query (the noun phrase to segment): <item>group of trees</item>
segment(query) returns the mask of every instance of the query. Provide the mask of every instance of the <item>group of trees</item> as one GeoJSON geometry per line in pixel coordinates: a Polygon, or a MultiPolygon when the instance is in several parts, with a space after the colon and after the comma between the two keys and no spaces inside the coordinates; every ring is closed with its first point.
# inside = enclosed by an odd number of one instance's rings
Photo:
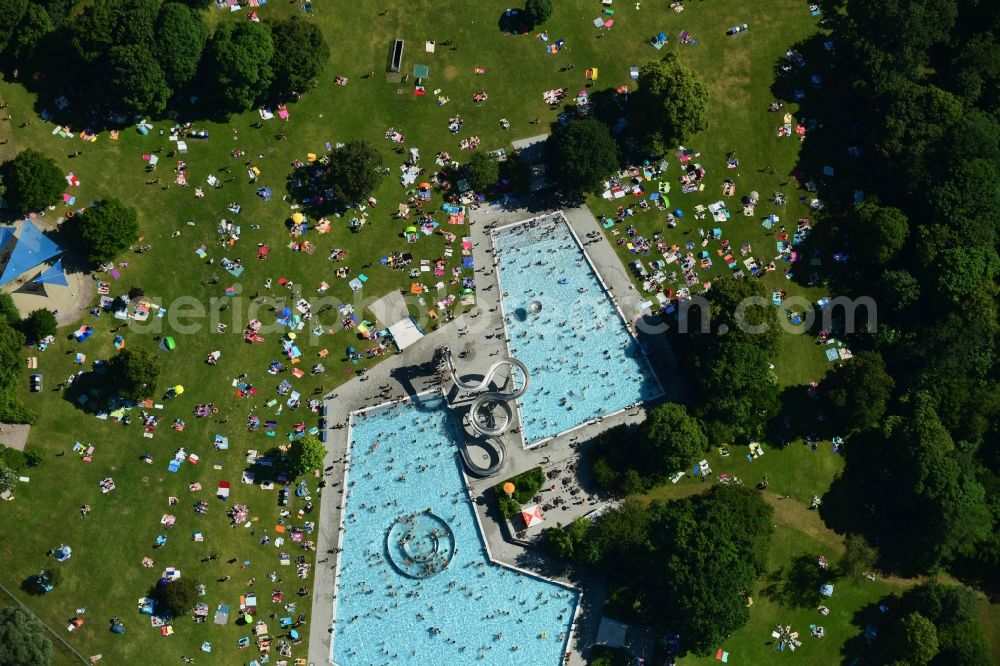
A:
{"type": "Polygon", "coordinates": [[[678,331],[673,337],[683,365],[692,382],[694,412],[705,421],[706,432],[713,442],[722,443],[761,437],[780,406],[777,382],[771,363],[778,351],[782,330],[765,286],[758,280],[715,280],[707,295],[708,307],[694,304],[682,314],[678,331]]]}
{"type": "Polygon", "coordinates": [[[52,663],[53,647],[44,627],[34,615],[16,606],[8,606],[0,609],[0,664],[15,666],[47,666],[52,663]]]}
{"type": "Polygon", "coordinates": [[[639,71],[638,88],[630,97],[627,105],[600,105],[591,116],[557,124],[547,142],[545,155],[551,182],[566,199],[577,200],[596,190],[603,181],[618,170],[622,153],[608,123],[618,125],[615,130],[620,132],[622,113],[630,123],[630,130],[619,137],[630,140],[630,152],[635,153],[634,147],[638,144],[642,148],[633,156],[638,160],[661,157],[675,148],[689,137],[707,127],[708,92],[705,86],[674,52],[670,52],[660,60],[647,63],[639,71]]]}
{"type": "Polygon", "coordinates": [[[831,129],[857,144],[856,181],[830,194],[820,242],[839,252],[848,241],[852,258],[835,276],[841,293],[878,297],[878,330],[864,328],[850,339],[856,358],[831,373],[820,392],[844,432],[853,432],[843,482],[869,514],[856,528],[878,538],[884,566],[919,574],[945,567],[1000,592],[1000,539],[997,535],[1000,507],[994,490],[1000,487],[1000,393],[996,369],[1000,215],[1000,5],[978,0],[840,0],[831,24],[837,45],[831,88],[823,88],[832,109],[843,101],[843,113],[831,118],[831,129]],[[850,194],[853,187],[865,189],[865,203],[856,207],[850,194]]]}
{"type": "Polygon", "coordinates": [[[919,666],[943,666],[953,664],[968,666],[987,666],[992,662],[977,609],[977,601],[973,593],[966,588],[935,583],[926,583],[910,589],[900,596],[881,600],[880,604],[888,609],[874,628],[881,633],[878,639],[858,648],[865,658],[865,662],[919,666]]]}
{"type": "Polygon", "coordinates": [[[717,485],[704,494],[666,503],[654,502],[648,507],[629,499],[591,522],[581,518],[565,527],[550,528],[545,531],[547,549],[559,556],[596,566],[606,574],[615,594],[630,601],[638,620],[683,636],[685,650],[704,656],[749,619],[748,598],[758,577],[765,572],[772,527],[772,509],[757,492],[744,487],[717,485]]]}
{"type": "Polygon", "coordinates": [[[663,482],[673,473],[687,469],[708,451],[709,443],[702,421],[689,413],[682,404],[665,403],[651,409],[646,420],[638,428],[617,427],[602,434],[589,450],[596,483],[615,493],[625,495],[639,493],[663,482]]]}
{"type": "Polygon", "coordinates": [[[68,18],[62,6],[67,1],[31,2],[27,0],[0,0],[0,53],[16,64],[34,58],[34,64],[55,79],[68,72],[86,104],[98,97],[108,111],[131,114],[160,114],[175,100],[195,95],[211,100],[219,113],[243,112],[264,99],[303,91],[321,72],[329,58],[329,48],[317,25],[297,17],[268,23],[224,21],[212,33],[200,10],[209,3],[150,0],[98,0],[68,18]],[[50,9],[58,15],[54,21],[50,9]]]}

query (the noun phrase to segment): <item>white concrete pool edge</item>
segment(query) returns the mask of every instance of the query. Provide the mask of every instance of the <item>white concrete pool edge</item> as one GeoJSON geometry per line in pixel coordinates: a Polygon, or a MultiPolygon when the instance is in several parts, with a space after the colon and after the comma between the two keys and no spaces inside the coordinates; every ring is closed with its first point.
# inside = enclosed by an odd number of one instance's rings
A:
{"type": "MultiPolygon", "coordinates": [[[[618,314],[628,334],[641,350],[641,345],[620,305],[585,248],[572,225],[561,208],[551,213],[545,213],[497,227],[492,228],[488,234],[494,251],[496,280],[500,293],[499,303],[503,324],[503,338],[507,356],[512,357],[507,330],[506,315],[503,299],[503,286],[500,280],[499,265],[495,236],[497,232],[531,223],[537,220],[558,216],[565,225],[605,294],[618,314]]],[[[523,427],[518,433],[523,450],[534,449],[560,437],[570,434],[582,428],[599,423],[604,419],[613,417],[627,411],[640,403],[635,404],[584,421],[577,425],[528,444],[524,436],[523,427]]],[[[647,402],[663,397],[667,393],[646,354],[641,354],[647,369],[655,381],[659,392],[640,402],[647,402]]],[[[516,405],[518,410],[518,422],[522,423],[520,412],[520,405],[516,405]]]]}
{"type": "MultiPolygon", "coordinates": [[[[493,555],[472,494],[472,480],[459,458],[458,464],[471,511],[475,519],[477,530],[482,547],[490,563],[519,573],[523,575],[555,585],[574,593],[573,613],[562,649],[560,664],[564,661],[575,636],[575,627],[581,608],[582,590],[577,586],[545,576],[497,559],[493,555]]],[[[353,445],[352,429],[355,416],[388,409],[405,404],[418,404],[431,396],[439,397],[447,406],[447,392],[441,387],[418,393],[411,397],[389,401],[372,406],[349,411],[346,431],[347,437],[347,445],[344,458],[345,464],[343,480],[344,496],[344,506],[346,509],[349,491],[349,482],[350,456],[353,445]]],[[[332,607],[332,622],[336,622],[342,551],[336,552],[332,607]]],[[[340,666],[333,658],[336,637],[335,627],[330,633],[328,661],[334,666],[340,666]]],[[[341,549],[344,535],[343,527],[346,512],[341,509],[338,527],[337,550],[341,549]]]]}

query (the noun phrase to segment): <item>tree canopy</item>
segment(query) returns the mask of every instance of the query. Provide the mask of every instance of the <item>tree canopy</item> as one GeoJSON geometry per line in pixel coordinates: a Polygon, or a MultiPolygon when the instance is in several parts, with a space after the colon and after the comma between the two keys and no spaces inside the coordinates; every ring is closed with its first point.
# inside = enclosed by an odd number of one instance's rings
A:
{"type": "Polygon", "coordinates": [[[21,319],[20,314],[10,294],[3,291],[0,295],[0,321],[3,321],[12,326],[17,325],[21,319]]]}
{"type": "Polygon", "coordinates": [[[136,209],[127,206],[117,199],[109,198],[91,205],[77,223],[80,235],[88,252],[89,259],[96,263],[104,263],[115,259],[138,239],[138,225],[136,209]]]}
{"type": "Polygon", "coordinates": [[[166,107],[170,91],[164,73],[157,60],[144,45],[131,44],[112,47],[108,53],[109,78],[108,83],[123,111],[133,114],[161,113],[166,107]]]}
{"type": "Polygon", "coordinates": [[[138,400],[148,397],[154,393],[156,384],[161,368],[160,356],[142,347],[124,349],[109,360],[109,373],[113,380],[115,388],[124,397],[138,400]]]}
{"type": "Polygon", "coordinates": [[[339,204],[343,206],[356,204],[365,201],[374,191],[381,179],[382,157],[378,149],[367,140],[353,140],[335,149],[331,154],[327,183],[334,192],[339,204]]]}
{"type": "Polygon", "coordinates": [[[648,149],[659,156],[675,148],[691,136],[707,127],[708,92],[706,87],[680,59],[677,54],[670,51],[660,60],[647,63],[639,69],[638,88],[630,103],[636,121],[648,143],[648,149]]]}
{"type": "Polygon", "coordinates": [[[939,646],[936,628],[932,622],[918,612],[913,612],[899,620],[894,627],[890,639],[899,662],[913,666],[925,666],[938,654],[939,646]]]}
{"type": "Polygon", "coordinates": [[[279,95],[305,91],[322,72],[330,57],[330,50],[319,28],[312,22],[294,16],[286,20],[274,22],[271,26],[272,36],[274,43],[274,54],[271,65],[274,73],[274,89],[279,95]]]}
{"type": "Polygon", "coordinates": [[[524,11],[528,20],[532,26],[537,26],[546,22],[551,16],[554,10],[554,5],[553,0],[526,0],[525,4],[524,11]]]}
{"type": "Polygon", "coordinates": [[[904,213],[897,208],[881,206],[865,202],[856,210],[856,243],[857,253],[867,262],[880,266],[895,258],[904,245],[909,235],[908,221],[904,213]]]}
{"type": "Polygon", "coordinates": [[[53,655],[53,648],[44,628],[35,616],[15,606],[0,607],[0,664],[7,666],[50,666],[53,655]]]}
{"type": "Polygon", "coordinates": [[[58,167],[53,159],[31,148],[27,148],[4,165],[3,174],[7,189],[7,201],[16,212],[38,211],[55,202],[65,187],[62,170],[58,167]]]}
{"type": "Polygon", "coordinates": [[[40,341],[47,337],[56,333],[57,325],[56,319],[54,313],[46,308],[33,310],[23,322],[23,329],[27,338],[34,342],[40,341]]]}
{"type": "Polygon", "coordinates": [[[222,23],[209,40],[205,55],[206,73],[219,103],[226,112],[239,113],[249,109],[266,93],[274,78],[274,72],[271,62],[276,52],[269,24],[243,21],[222,23]]]}
{"type": "Polygon", "coordinates": [[[15,471],[4,463],[0,463],[0,493],[3,493],[12,490],[16,484],[17,478],[15,471]]]}
{"type": "Polygon", "coordinates": [[[168,2],[162,6],[154,27],[156,40],[156,58],[162,68],[166,83],[174,89],[178,89],[192,80],[197,73],[209,32],[200,14],[177,2],[168,2]]]}
{"type": "Polygon", "coordinates": [[[175,615],[184,615],[193,609],[198,602],[199,596],[196,581],[189,577],[182,577],[172,581],[159,583],[158,590],[160,602],[168,608],[172,610],[175,615]]]}
{"type": "Polygon", "coordinates": [[[689,415],[683,406],[675,403],[665,403],[652,409],[640,428],[640,434],[643,445],[641,456],[645,459],[647,474],[657,474],[662,477],[677,471],[687,469],[691,463],[701,458],[708,449],[709,442],[698,419],[689,415]]]}
{"type": "Polygon", "coordinates": [[[323,468],[326,450],[324,445],[316,435],[307,434],[296,442],[292,448],[292,473],[297,477],[323,468]]]}
{"type": "Polygon", "coordinates": [[[848,362],[834,370],[822,384],[822,388],[830,402],[837,411],[841,421],[846,427],[854,429],[865,429],[877,426],[882,418],[892,397],[895,381],[888,373],[883,358],[878,352],[866,350],[858,353],[848,362]]]}
{"type": "Polygon", "coordinates": [[[556,126],[546,143],[546,161],[548,165],[548,177],[564,196],[572,200],[579,200],[587,193],[593,191],[606,178],[618,170],[619,162],[618,148],[606,126],[592,117],[577,119],[556,126]]]}
{"type": "Polygon", "coordinates": [[[495,155],[483,152],[474,152],[465,166],[466,176],[473,190],[480,193],[485,192],[499,180],[499,164],[495,155]]]}

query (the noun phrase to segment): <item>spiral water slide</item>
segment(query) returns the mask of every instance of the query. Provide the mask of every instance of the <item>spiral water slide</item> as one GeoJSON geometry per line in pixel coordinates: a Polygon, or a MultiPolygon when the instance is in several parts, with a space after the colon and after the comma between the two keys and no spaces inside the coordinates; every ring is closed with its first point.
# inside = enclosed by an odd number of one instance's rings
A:
{"type": "Polygon", "coordinates": [[[442,350],[443,357],[448,366],[453,381],[458,388],[476,396],[470,408],[470,425],[480,435],[487,437],[498,437],[504,433],[513,421],[512,409],[508,403],[521,397],[527,389],[530,380],[527,368],[521,361],[513,358],[505,358],[493,363],[479,382],[464,382],[457,374],[450,349],[445,346],[442,350]],[[515,386],[512,391],[503,392],[488,390],[494,377],[504,366],[519,369],[525,379],[520,387],[515,386]],[[491,424],[488,419],[480,419],[483,407],[491,407],[486,413],[491,415],[493,407],[498,405],[505,415],[491,424]]]}

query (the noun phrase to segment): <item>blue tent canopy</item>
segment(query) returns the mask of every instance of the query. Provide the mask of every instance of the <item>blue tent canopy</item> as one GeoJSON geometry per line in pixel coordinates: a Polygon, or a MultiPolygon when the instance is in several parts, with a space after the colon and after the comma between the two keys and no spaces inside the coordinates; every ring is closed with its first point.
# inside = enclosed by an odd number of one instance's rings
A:
{"type": "Polygon", "coordinates": [[[0,251],[2,251],[7,244],[10,239],[14,237],[15,228],[11,227],[0,227],[0,251]]]}
{"type": "Polygon", "coordinates": [[[15,278],[61,253],[62,249],[54,242],[48,238],[30,221],[26,221],[10,257],[0,277],[0,286],[8,283],[15,278]]]}
{"type": "Polygon", "coordinates": [[[39,284],[52,284],[62,286],[69,286],[63,267],[61,258],[55,264],[35,278],[32,282],[39,284]]]}

